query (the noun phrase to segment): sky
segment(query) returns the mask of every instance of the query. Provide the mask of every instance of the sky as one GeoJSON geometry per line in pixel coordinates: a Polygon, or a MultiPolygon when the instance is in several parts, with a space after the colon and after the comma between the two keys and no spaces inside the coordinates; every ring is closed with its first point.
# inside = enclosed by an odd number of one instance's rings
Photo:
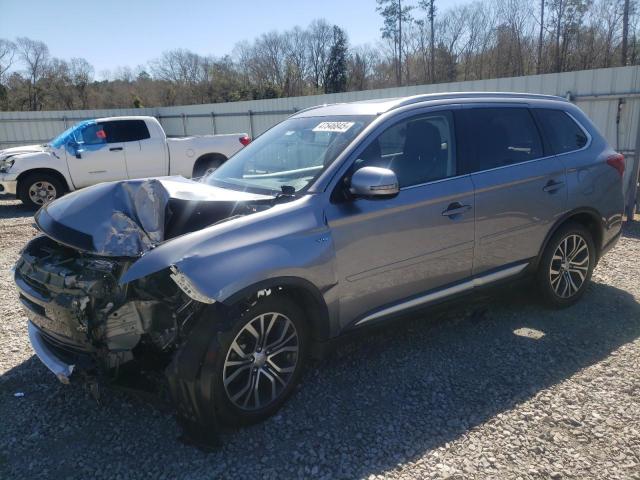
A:
{"type": "MultiPolygon", "coordinates": [[[[375,44],[380,37],[381,17],[376,11],[376,0],[253,0],[231,1],[202,0],[0,0],[0,38],[14,39],[20,35],[43,41],[49,46],[51,55],[59,58],[84,57],[94,66],[96,74],[122,66],[136,67],[158,57],[162,51],[184,47],[199,54],[220,56],[231,53],[235,44],[243,40],[251,40],[264,32],[289,29],[297,25],[305,27],[315,18],[323,18],[346,29],[352,46],[367,43],[375,44]]],[[[436,5],[440,11],[470,0],[437,0],[436,5]]]]}

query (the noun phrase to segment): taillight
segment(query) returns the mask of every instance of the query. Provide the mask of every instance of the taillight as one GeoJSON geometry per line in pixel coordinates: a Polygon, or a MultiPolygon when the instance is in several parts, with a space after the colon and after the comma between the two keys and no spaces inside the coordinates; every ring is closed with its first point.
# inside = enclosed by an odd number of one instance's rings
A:
{"type": "Polygon", "coordinates": [[[625,169],[624,155],[619,153],[614,154],[606,158],[606,163],[612,167],[617,170],[621,177],[623,176],[625,169]]]}
{"type": "Polygon", "coordinates": [[[251,138],[247,135],[245,135],[239,138],[240,143],[244,146],[247,146],[250,142],[251,144],[251,138]]]}

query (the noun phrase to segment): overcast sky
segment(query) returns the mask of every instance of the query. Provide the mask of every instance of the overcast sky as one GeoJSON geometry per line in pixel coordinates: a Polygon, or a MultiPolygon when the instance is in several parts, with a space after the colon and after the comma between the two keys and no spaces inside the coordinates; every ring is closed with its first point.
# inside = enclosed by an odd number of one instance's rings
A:
{"type": "MultiPolygon", "coordinates": [[[[296,25],[307,26],[314,18],[325,18],[347,30],[351,44],[375,43],[379,38],[382,21],[376,10],[376,0],[253,0],[231,1],[199,0],[0,0],[0,38],[13,39],[18,36],[25,36],[44,41],[49,47],[52,55],[61,58],[84,57],[94,66],[97,74],[104,70],[112,70],[119,66],[134,67],[158,56],[164,50],[186,48],[201,54],[223,55],[231,52],[236,42],[250,40],[267,31],[289,29],[296,25]]],[[[436,4],[441,11],[453,5],[465,3],[469,0],[437,0],[436,4]]]]}

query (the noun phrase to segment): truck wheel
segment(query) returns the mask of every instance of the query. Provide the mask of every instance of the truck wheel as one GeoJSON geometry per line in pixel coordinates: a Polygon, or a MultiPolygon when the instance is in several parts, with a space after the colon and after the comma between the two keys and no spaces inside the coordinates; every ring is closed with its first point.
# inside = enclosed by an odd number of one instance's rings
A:
{"type": "Polygon", "coordinates": [[[591,277],[596,261],[596,249],[591,233],[583,226],[577,223],[569,223],[558,230],[550,240],[542,256],[537,274],[537,282],[543,298],[546,304],[553,308],[565,308],[577,302],[584,293],[591,277]]]}
{"type": "Polygon", "coordinates": [[[193,178],[198,178],[207,175],[212,172],[223,164],[226,160],[225,156],[219,155],[212,155],[199,159],[194,168],[193,178]]]}
{"type": "Polygon", "coordinates": [[[29,208],[37,209],[63,195],[66,189],[61,181],[54,175],[47,173],[34,173],[27,175],[20,180],[17,191],[18,198],[29,208]]]}

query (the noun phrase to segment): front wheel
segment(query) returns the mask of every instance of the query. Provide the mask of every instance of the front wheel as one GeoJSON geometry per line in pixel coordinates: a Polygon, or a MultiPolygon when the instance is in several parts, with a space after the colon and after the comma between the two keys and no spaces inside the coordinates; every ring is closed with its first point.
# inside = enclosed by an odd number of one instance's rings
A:
{"type": "Polygon", "coordinates": [[[596,263],[596,254],[595,245],[591,234],[583,225],[573,223],[562,227],[553,235],[542,256],[537,275],[538,284],[543,298],[548,305],[555,308],[563,308],[574,304],[584,293],[596,263]]]}
{"type": "Polygon", "coordinates": [[[302,309],[285,294],[275,293],[266,297],[261,297],[244,311],[233,323],[230,329],[217,337],[220,344],[219,355],[216,363],[211,395],[214,404],[209,407],[214,409],[220,422],[229,425],[242,425],[256,423],[274,414],[292,393],[301,376],[308,350],[308,330],[302,309]]]}
{"type": "Polygon", "coordinates": [[[64,186],[60,180],[53,175],[46,173],[32,173],[20,180],[17,193],[18,198],[29,208],[37,209],[63,195],[65,191],[64,186]]]}

